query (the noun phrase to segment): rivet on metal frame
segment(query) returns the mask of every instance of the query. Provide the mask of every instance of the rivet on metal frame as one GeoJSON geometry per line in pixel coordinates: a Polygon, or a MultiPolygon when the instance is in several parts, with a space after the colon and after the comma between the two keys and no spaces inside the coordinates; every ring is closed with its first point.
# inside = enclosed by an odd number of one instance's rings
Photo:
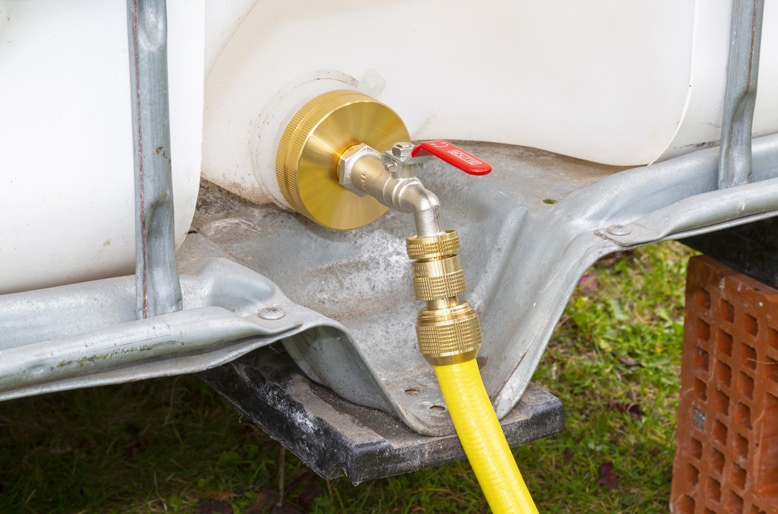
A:
{"type": "Polygon", "coordinates": [[[612,225],[607,228],[607,232],[615,236],[625,236],[631,234],[631,229],[625,226],[620,224],[615,224],[617,225],[612,225]]]}
{"type": "Polygon", "coordinates": [[[270,306],[262,308],[258,312],[258,316],[263,319],[268,320],[278,320],[284,318],[286,314],[284,310],[279,307],[275,306],[270,306]]]}

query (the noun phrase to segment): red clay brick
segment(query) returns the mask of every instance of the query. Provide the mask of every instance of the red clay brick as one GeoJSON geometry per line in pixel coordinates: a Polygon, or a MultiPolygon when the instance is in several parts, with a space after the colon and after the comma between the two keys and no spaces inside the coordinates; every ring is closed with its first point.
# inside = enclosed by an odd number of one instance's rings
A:
{"type": "Polygon", "coordinates": [[[778,291],[704,256],[692,258],[688,267],[681,384],[671,502],[671,511],[675,513],[696,514],[742,513],[747,514],[778,514],[778,291]]]}

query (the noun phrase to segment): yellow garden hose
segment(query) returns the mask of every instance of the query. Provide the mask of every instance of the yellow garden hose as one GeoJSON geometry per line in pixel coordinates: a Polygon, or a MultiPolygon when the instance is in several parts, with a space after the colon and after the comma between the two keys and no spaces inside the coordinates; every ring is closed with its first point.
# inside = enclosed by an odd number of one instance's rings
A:
{"type": "Polygon", "coordinates": [[[321,225],[342,230],[364,226],[379,217],[387,207],[413,213],[417,234],[406,240],[407,255],[412,260],[413,282],[416,299],[427,303],[417,316],[416,330],[420,353],[434,367],[456,431],[492,511],[498,514],[530,514],[538,512],[523,481],[486,392],[475,360],[482,343],[479,317],[472,305],[459,297],[468,290],[459,254],[460,240],[455,230],[443,230],[439,199],[416,178],[415,169],[433,154],[469,173],[479,175],[491,171],[490,165],[445,141],[423,143],[414,149],[402,120],[388,107],[367,96],[348,90],[326,93],[310,101],[297,112],[285,129],[275,158],[278,186],[290,206],[321,225]]]}
{"type": "Polygon", "coordinates": [[[427,306],[418,313],[416,328],[420,351],[426,360],[433,365],[449,412],[460,441],[492,511],[497,514],[538,514],[537,510],[518,469],[483,384],[476,359],[482,340],[478,314],[469,303],[460,299],[459,295],[467,290],[458,251],[461,245],[456,231],[447,231],[434,236],[408,238],[406,248],[412,263],[414,287],[417,299],[427,302],[427,306]]]}
{"type": "Polygon", "coordinates": [[[435,366],[437,377],[450,414],[460,441],[490,507],[495,514],[526,514],[538,512],[516,464],[486,392],[475,359],[448,365],[435,366]]]}

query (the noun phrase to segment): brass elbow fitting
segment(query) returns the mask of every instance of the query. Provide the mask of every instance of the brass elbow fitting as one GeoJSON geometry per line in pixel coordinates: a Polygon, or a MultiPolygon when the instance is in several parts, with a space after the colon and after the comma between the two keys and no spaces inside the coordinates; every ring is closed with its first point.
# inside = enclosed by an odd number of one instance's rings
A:
{"type": "Polygon", "coordinates": [[[416,331],[420,351],[425,359],[434,366],[447,365],[466,361],[475,358],[481,346],[482,341],[479,318],[472,306],[467,302],[459,299],[459,295],[467,290],[464,274],[458,253],[460,248],[459,235],[454,231],[447,231],[442,235],[421,238],[414,236],[406,240],[406,247],[409,258],[416,260],[412,263],[414,288],[417,300],[428,302],[426,308],[421,310],[417,316],[416,331]]]}

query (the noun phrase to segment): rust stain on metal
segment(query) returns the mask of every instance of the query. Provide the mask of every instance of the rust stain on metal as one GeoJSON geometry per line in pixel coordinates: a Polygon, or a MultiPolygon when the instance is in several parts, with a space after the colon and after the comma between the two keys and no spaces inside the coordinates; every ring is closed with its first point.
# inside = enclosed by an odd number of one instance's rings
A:
{"type": "Polygon", "coordinates": [[[756,34],[757,15],[757,11],[758,5],[759,0],[754,0],[753,4],[752,15],[752,29],[750,46],[750,50],[748,70],[748,76],[746,88],[746,95],[750,90],[751,78],[753,66],[753,62],[754,46],[756,34]]]}
{"type": "MultiPolygon", "coordinates": [[[[54,367],[50,368],[51,372],[59,368],[76,366],[81,367],[88,364],[94,364],[98,361],[110,359],[116,356],[151,351],[166,345],[177,345],[179,342],[175,340],[170,340],[152,344],[140,344],[142,345],[126,348],[121,348],[115,349],[109,352],[84,356],[80,359],[76,361],[73,360],[61,361],[54,367]]],[[[182,341],[180,344],[184,344],[182,341]]]]}
{"type": "Polygon", "coordinates": [[[140,86],[138,26],[138,1],[133,1],[133,34],[135,75],[135,88],[137,116],[137,137],[138,143],[137,152],[139,180],[140,217],[141,231],[141,238],[142,284],[143,306],[143,318],[149,318],[147,282],[146,227],[145,219],[143,153],[142,136],[140,86]]]}

